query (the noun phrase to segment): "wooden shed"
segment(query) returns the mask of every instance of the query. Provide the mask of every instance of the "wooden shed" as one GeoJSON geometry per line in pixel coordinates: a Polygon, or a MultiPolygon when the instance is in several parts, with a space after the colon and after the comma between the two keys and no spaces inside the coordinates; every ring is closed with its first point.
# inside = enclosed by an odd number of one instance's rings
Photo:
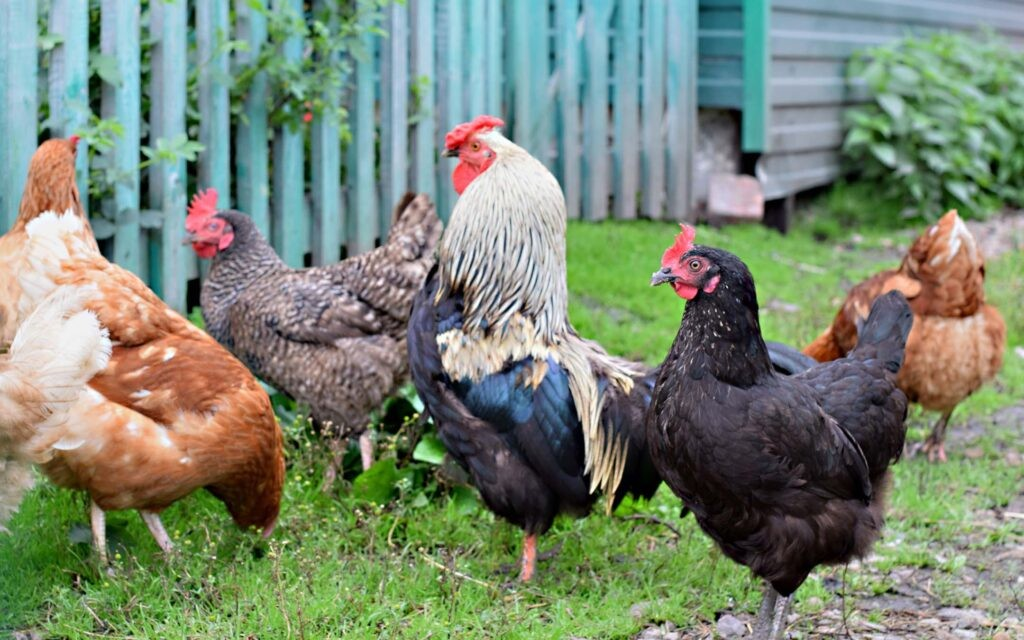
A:
{"type": "Polygon", "coordinates": [[[846,79],[846,64],[856,50],[886,43],[908,35],[940,31],[994,30],[1012,43],[1024,44],[1024,5],[1014,0],[977,0],[970,2],[931,0],[699,0],[698,106],[703,110],[722,109],[737,112],[739,148],[734,153],[745,154],[743,166],[758,177],[767,200],[784,198],[800,191],[832,182],[840,173],[839,151],[843,138],[843,111],[849,105],[865,97],[859,82],[846,79]]]}

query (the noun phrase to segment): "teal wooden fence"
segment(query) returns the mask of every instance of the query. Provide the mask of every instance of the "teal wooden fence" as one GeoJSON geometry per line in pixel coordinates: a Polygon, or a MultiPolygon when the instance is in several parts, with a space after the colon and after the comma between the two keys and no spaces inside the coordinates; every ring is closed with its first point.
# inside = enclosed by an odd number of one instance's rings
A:
{"type": "MultiPolygon", "coordinates": [[[[268,125],[266,79],[258,77],[233,114],[229,91],[232,70],[251,62],[263,46],[279,46],[280,55],[293,60],[307,54],[301,41],[270,45],[266,16],[247,0],[149,0],[23,0],[0,3],[0,230],[15,218],[29,159],[40,139],[76,133],[89,119],[91,50],[116,69],[102,85],[101,114],[124,127],[110,156],[119,177],[112,193],[91,215],[108,221],[94,226],[109,257],[145,278],[173,307],[185,309],[188,283],[203,271],[189,248],[181,245],[187,197],[197,186],[218,188],[221,207],[234,206],[250,214],[288,264],[325,263],[371,248],[387,230],[393,203],[408,188],[431,193],[445,218],[456,198],[448,182],[453,163],[437,154],[449,127],[484,112],[504,117],[507,134],[552,168],[565,187],[571,217],[588,219],[648,217],[686,219],[691,215],[690,179],[696,121],[697,0],[413,0],[385,7],[379,26],[389,36],[365,35],[361,44],[370,55],[356,58],[346,92],[323,97],[348,109],[352,141],[343,149],[337,124],[319,117],[297,132],[268,125]],[[140,171],[140,147],[189,133],[206,147],[194,163],[160,161],[140,171]],[[151,83],[141,86],[140,51],[150,43],[151,83]],[[100,17],[100,42],[89,42],[90,11],[100,17]],[[187,104],[189,73],[198,84],[198,104],[187,104]],[[198,110],[199,131],[186,130],[186,112],[198,110]],[[229,51],[220,45],[227,38],[245,41],[249,48],[229,51]]],[[[303,10],[333,4],[332,0],[268,0],[271,11],[303,10]]],[[[86,188],[88,154],[80,147],[79,187],[86,188]]]]}

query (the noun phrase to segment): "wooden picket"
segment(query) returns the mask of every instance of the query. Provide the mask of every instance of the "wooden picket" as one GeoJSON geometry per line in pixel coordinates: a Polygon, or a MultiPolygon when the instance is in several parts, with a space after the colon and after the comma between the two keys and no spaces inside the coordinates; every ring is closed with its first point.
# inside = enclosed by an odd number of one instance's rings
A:
{"type": "MultiPolygon", "coordinates": [[[[89,120],[90,44],[105,55],[101,113],[124,128],[109,156],[118,175],[112,194],[92,213],[101,245],[115,261],[140,274],[175,308],[186,309],[189,281],[204,272],[191,250],[182,244],[186,202],[196,188],[217,187],[222,207],[233,206],[249,213],[289,265],[328,263],[372,248],[387,232],[394,202],[409,188],[431,194],[446,219],[456,199],[449,183],[453,162],[438,153],[447,129],[484,112],[506,120],[506,133],[552,169],[565,189],[570,218],[690,217],[690,177],[695,136],[697,0],[411,0],[387,5],[381,14],[367,14],[387,36],[365,32],[356,51],[342,54],[352,70],[343,92],[322,94],[325,103],[346,107],[351,138],[344,147],[339,124],[327,116],[270,130],[266,74],[257,74],[232,114],[229,83],[268,46],[293,62],[306,55],[301,41],[269,42],[267,13],[319,11],[336,5],[333,0],[263,0],[148,2],[121,0],[21,0],[0,5],[0,231],[15,218],[29,158],[40,139],[83,131],[89,120]],[[186,116],[189,108],[199,112],[197,138],[205,147],[196,162],[152,160],[142,172],[140,149],[187,133],[186,116]],[[89,6],[100,6],[101,41],[89,43],[89,6]],[[141,87],[140,54],[143,43],[151,43],[149,85],[141,87]],[[186,84],[190,69],[196,73],[198,101],[190,106],[186,84]],[[36,26],[40,15],[47,18],[47,39],[40,38],[36,26]]],[[[88,175],[87,140],[80,143],[78,178],[84,192],[88,175]]]]}

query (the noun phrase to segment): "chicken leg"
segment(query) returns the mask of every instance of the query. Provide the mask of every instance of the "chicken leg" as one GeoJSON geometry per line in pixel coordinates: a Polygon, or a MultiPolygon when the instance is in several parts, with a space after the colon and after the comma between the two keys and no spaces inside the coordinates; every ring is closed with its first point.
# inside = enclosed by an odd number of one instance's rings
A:
{"type": "Polygon", "coordinates": [[[164,553],[169,554],[174,550],[174,546],[167,533],[157,512],[143,510],[138,511],[146,524],[150,532],[164,553]]]}
{"type": "Polygon", "coordinates": [[[521,562],[521,567],[520,580],[523,582],[530,582],[534,574],[536,566],[536,546],[537,538],[536,534],[528,534],[524,537],[523,552],[521,562]]]}
{"type": "Polygon", "coordinates": [[[100,564],[104,566],[108,564],[105,524],[105,512],[95,501],[91,501],[91,509],[90,516],[94,547],[98,553],[100,564]]]}
{"type": "Polygon", "coordinates": [[[374,463],[374,446],[372,433],[368,430],[362,433],[358,439],[362,465],[364,471],[368,470],[374,463]]]}
{"type": "Polygon", "coordinates": [[[770,585],[766,585],[765,591],[755,624],[753,636],[755,640],[781,640],[784,634],[791,598],[782,596],[770,585]]]}
{"type": "Polygon", "coordinates": [[[927,454],[929,462],[947,462],[947,456],[944,448],[945,432],[953,410],[951,409],[943,414],[936,423],[931,433],[921,446],[921,450],[927,454]]]}

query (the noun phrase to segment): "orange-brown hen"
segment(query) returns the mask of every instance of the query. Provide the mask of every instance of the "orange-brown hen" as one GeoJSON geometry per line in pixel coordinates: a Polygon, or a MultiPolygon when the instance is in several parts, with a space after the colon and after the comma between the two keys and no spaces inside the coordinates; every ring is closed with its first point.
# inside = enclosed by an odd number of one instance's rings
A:
{"type": "Polygon", "coordinates": [[[891,290],[899,290],[906,296],[914,313],[914,324],[907,343],[905,363],[898,376],[898,383],[909,399],[929,410],[939,411],[941,415],[932,432],[921,447],[931,461],[947,459],[944,445],[945,431],[952,412],[959,403],[996,375],[1002,364],[1006,335],[1004,320],[996,309],[984,301],[984,260],[976,241],[954,209],[946,214],[915,241],[898,269],[884,271],[855,286],[850,292],[830,327],[803,350],[820,362],[844,357],[857,344],[857,333],[876,297],[891,290]]]}
{"type": "MultiPolygon", "coordinates": [[[[206,488],[224,502],[239,527],[256,526],[269,536],[277,519],[284,474],[281,433],[266,394],[245,367],[206,334],[168,307],[134,275],[107,261],[99,252],[80,210],[70,206],[64,214],[23,209],[12,232],[22,236],[12,267],[18,275],[18,318],[57,287],[66,286],[86,291],[86,306],[108,330],[114,346],[108,366],[90,381],[87,391],[70,410],[59,447],[41,468],[57,485],[87,491],[92,499],[93,536],[101,559],[105,561],[104,511],[137,508],[160,546],[166,551],[172,546],[158,515],[160,511],[198,488],[206,488]]],[[[49,141],[34,156],[26,196],[43,192],[31,179],[44,176],[73,177],[74,144],[49,141]]],[[[64,194],[77,203],[77,191],[72,180],[48,194],[64,194]]]]}

